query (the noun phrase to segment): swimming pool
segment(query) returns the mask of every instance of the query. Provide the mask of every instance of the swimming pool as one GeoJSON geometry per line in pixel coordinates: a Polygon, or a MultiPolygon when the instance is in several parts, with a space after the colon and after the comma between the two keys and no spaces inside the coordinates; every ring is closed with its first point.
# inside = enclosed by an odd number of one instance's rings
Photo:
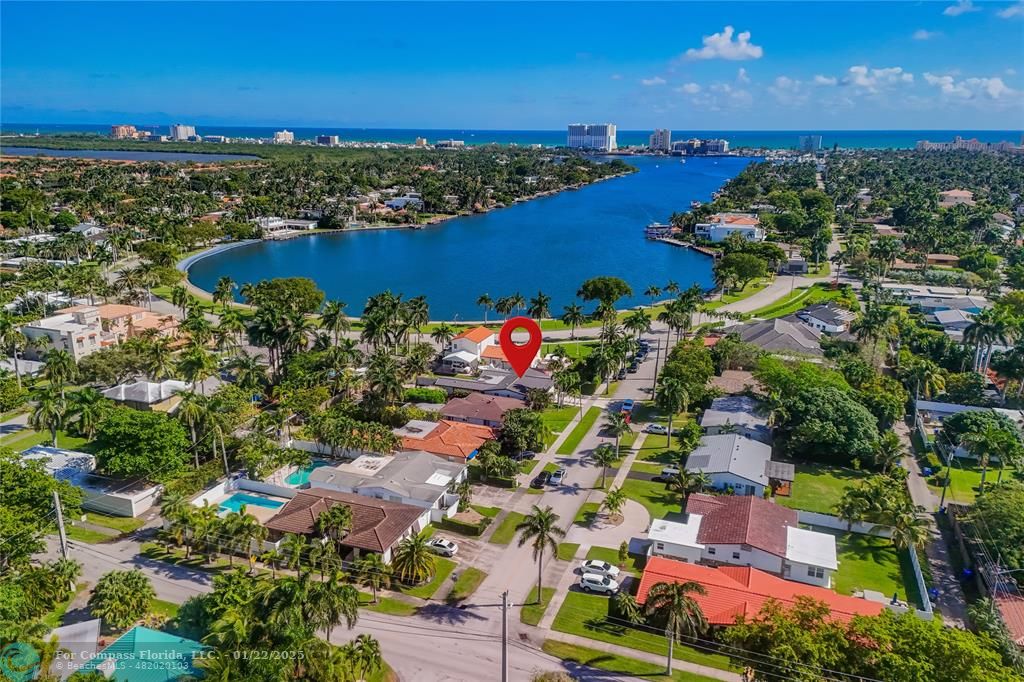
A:
{"type": "Polygon", "coordinates": [[[298,469],[287,476],[285,480],[288,485],[298,487],[308,484],[310,473],[314,470],[325,466],[329,466],[329,462],[322,460],[313,460],[310,464],[298,469]]]}
{"type": "Polygon", "coordinates": [[[281,507],[286,503],[282,501],[244,493],[236,493],[219,503],[219,507],[222,513],[231,512],[239,512],[243,505],[250,506],[257,506],[272,509],[276,509],[281,507]]]}

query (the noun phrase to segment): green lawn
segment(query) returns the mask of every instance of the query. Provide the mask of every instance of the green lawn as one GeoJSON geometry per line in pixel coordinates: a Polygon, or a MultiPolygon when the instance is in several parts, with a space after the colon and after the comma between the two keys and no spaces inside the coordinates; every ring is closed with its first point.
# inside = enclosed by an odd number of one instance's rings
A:
{"type": "Polygon", "coordinates": [[[557,454],[564,455],[574,454],[583,438],[592,427],[602,411],[600,407],[592,406],[585,413],[581,421],[576,424],[570,433],[557,449],[557,454]]]}
{"type": "Polygon", "coordinates": [[[434,556],[435,566],[435,570],[434,575],[431,580],[421,585],[410,587],[404,586],[400,588],[401,592],[407,595],[424,599],[430,599],[441,585],[443,581],[447,579],[456,566],[455,562],[444,557],[434,556]]]}
{"type": "Polygon", "coordinates": [[[180,605],[173,602],[157,599],[152,599],[150,607],[150,613],[171,620],[176,619],[180,605]]]}
{"type": "Polygon", "coordinates": [[[734,303],[749,297],[764,289],[770,284],[770,279],[766,279],[751,281],[741,290],[737,291],[731,291],[720,296],[709,302],[704,305],[706,309],[713,310],[728,304],[734,303]]]}
{"type": "Polygon", "coordinates": [[[594,502],[585,502],[580,507],[575,516],[574,521],[575,525],[589,526],[600,511],[600,503],[594,502]]]}
{"type": "Polygon", "coordinates": [[[502,511],[501,508],[495,507],[489,507],[478,505],[470,505],[472,509],[473,509],[483,516],[490,518],[494,518],[502,511]]]}
{"type": "Polygon", "coordinates": [[[816,284],[810,287],[795,290],[775,302],[751,312],[752,316],[766,319],[780,317],[791,314],[809,305],[842,299],[848,295],[841,289],[833,289],[827,284],[816,284]]]}
{"type": "Polygon", "coordinates": [[[658,462],[644,461],[634,460],[629,470],[643,473],[656,474],[660,474],[664,467],[664,463],[658,462]]]}
{"type": "Polygon", "coordinates": [[[543,587],[540,602],[537,601],[537,589],[535,585],[523,600],[520,612],[520,619],[522,623],[535,626],[540,622],[549,603],[555,592],[555,587],[543,587]]]}
{"type": "Polygon", "coordinates": [[[510,511],[492,534],[489,540],[491,544],[506,545],[513,540],[516,533],[516,526],[525,519],[525,515],[514,511],[510,511]]]}
{"type": "Polygon", "coordinates": [[[560,434],[573,419],[577,417],[579,411],[577,407],[573,406],[565,407],[549,407],[541,413],[542,422],[548,430],[548,434],[545,438],[545,448],[550,447],[560,434]]]}
{"type": "Polygon", "coordinates": [[[372,593],[364,592],[359,593],[360,606],[374,612],[403,617],[413,616],[419,610],[415,605],[396,599],[379,595],[377,603],[373,603],[372,593]]]}
{"type": "MultiPolygon", "coordinates": [[[[608,597],[569,591],[552,625],[553,630],[563,632],[660,655],[667,656],[668,646],[667,639],[661,634],[635,628],[606,619],[611,601],[608,597]]],[[[725,670],[732,669],[726,656],[702,652],[677,643],[674,649],[674,658],[725,670]]]]}
{"type": "Polygon", "coordinates": [[[88,522],[97,525],[119,531],[121,533],[129,533],[133,532],[144,525],[144,520],[139,518],[115,517],[93,512],[87,512],[86,517],[88,522]]]}
{"type": "Polygon", "coordinates": [[[519,469],[520,473],[525,474],[531,474],[533,470],[536,466],[538,462],[535,458],[531,460],[523,460],[519,462],[519,469]]]}
{"type": "Polygon", "coordinates": [[[487,573],[474,567],[470,567],[464,569],[460,572],[452,589],[447,598],[449,602],[459,601],[467,598],[472,595],[487,577],[487,573]]]}
{"type": "Polygon", "coordinates": [[[620,437],[619,448],[619,453],[624,457],[628,455],[639,435],[639,431],[632,428],[620,437]]]}
{"type": "Polygon", "coordinates": [[[648,511],[654,520],[666,518],[671,514],[679,514],[681,500],[678,495],[668,490],[665,483],[656,481],[646,481],[627,478],[624,482],[622,488],[625,492],[627,497],[641,503],[648,511]]]}
{"type": "MultiPolygon", "coordinates": [[[[49,445],[51,439],[49,431],[40,432],[29,429],[25,429],[0,439],[0,446],[7,447],[19,452],[37,445],[44,444],[49,445]]],[[[87,438],[70,435],[59,429],[57,435],[58,447],[62,449],[75,450],[81,450],[89,442],[87,438]]]]}
{"type": "Polygon", "coordinates": [[[839,568],[833,578],[833,587],[841,594],[850,594],[859,589],[875,590],[889,597],[894,593],[898,593],[900,598],[916,604],[920,608],[921,600],[913,575],[909,557],[905,551],[898,551],[889,539],[861,534],[844,532],[820,527],[812,527],[816,531],[830,534],[836,537],[839,568]]]}
{"type": "Polygon", "coordinates": [[[572,664],[585,666],[608,672],[617,676],[625,676],[648,680],[671,680],[675,682],[711,682],[715,679],[676,669],[671,677],[666,676],[664,665],[652,663],[558,641],[547,639],[542,643],[542,648],[545,653],[572,664]]]}
{"type": "Polygon", "coordinates": [[[598,343],[594,342],[583,342],[567,341],[563,343],[553,343],[543,344],[540,351],[541,356],[552,353],[557,348],[562,348],[565,352],[567,357],[573,360],[579,360],[584,359],[593,353],[594,349],[598,347],[598,343]]]}
{"type": "MultiPolygon", "coordinates": [[[[969,505],[974,503],[981,481],[981,469],[969,463],[962,463],[955,459],[949,474],[950,483],[946,495],[946,502],[955,502],[969,505]]],[[[930,488],[940,497],[946,481],[946,468],[944,467],[927,480],[930,488]]],[[[998,470],[990,466],[986,478],[986,489],[994,484],[998,475],[998,470]]],[[[1008,479],[1008,475],[1005,471],[1003,475],[1004,480],[1008,479]]]]}
{"type": "Polygon", "coordinates": [[[74,540],[90,544],[95,544],[116,538],[116,535],[109,535],[90,529],[84,528],[77,526],[66,526],[66,533],[68,538],[74,540]]]}
{"type": "Polygon", "coordinates": [[[790,508],[833,515],[833,508],[839,501],[845,491],[854,486],[860,481],[868,477],[869,472],[813,463],[801,463],[796,465],[796,473],[790,496],[776,496],[776,503],[790,508]]]}
{"type": "Polygon", "coordinates": [[[625,564],[620,564],[618,553],[618,549],[596,546],[591,547],[586,556],[586,560],[601,560],[620,567],[621,570],[628,572],[635,576],[639,576],[643,572],[643,568],[646,563],[646,556],[631,554],[629,555],[625,564]]]}
{"type": "Polygon", "coordinates": [[[566,561],[572,561],[574,558],[579,548],[579,543],[559,543],[557,549],[557,553],[556,555],[559,560],[566,561]]]}
{"type": "Polygon", "coordinates": [[[54,609],[43,616],[41,622],[46,625],[49,629],[55,629],[61,625],[63,617],[71,603],[77,595],[87,588],[87,583],[81,582],[76,585],[75,593],[65,601],[56,605],[54,609]]]}

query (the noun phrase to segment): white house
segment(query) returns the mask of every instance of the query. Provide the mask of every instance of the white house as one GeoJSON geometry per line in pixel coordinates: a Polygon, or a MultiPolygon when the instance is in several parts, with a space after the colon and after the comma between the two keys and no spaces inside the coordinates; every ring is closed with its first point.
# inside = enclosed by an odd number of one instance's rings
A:
{"type": "Polygon", "coordinates": [[[98,237],[106,233],[106,229],[94,223],[81,223],[70,229],[70,232],[80,234],[84,237],[89,238],[98,237]]]}
{"type": "Polygon", "coordinates": [[[702,472],[708,475],[714,488],[719,489],[733,489],[737,495],[751,495],[762,496],[764,489],[770,484],[767,471],[768,464],[771,460],[771,446],[738,434],[723,434],[702,437],[701,443],[686,459],[686,470],[693,473],[702,472]]]}
{"type": "Polygon", "coordinates": [[[707,222],[695,224],[694,235],[715,242],[725,241],[733,234],[739,234],[748,241],[764,241],[766,235],[765,230],[760,224],[759,218],[753,214],[731,212],[714,214],[708,218],[707,222]]]}
{"type": "Polygon", "coordinates": [[[655,520],[647,536],[651,543],[647,555],[670,557],[684,562],[723,565],[750,566],[794,581],[831,588],[831,579],[838,566],[834,535],[799,529],[797,512],[754,496],[713,496],[693,493],[688,500],[685,521],[655,520]]]}
{"type": "Polygon", "coordinates": [[[67,350],[76,361],[108,345],[113,345],[116,341],[107,339],[103,329],[98,308],[87,305],[72,313],[64,313],[41,319],[25,325],[21,330],[25,337],[34,341],[46,338],[46,346],[42,348],[34,347],[26,349],[25,355],[31,359],[41,359],[50,348],[67,350]]]}
{"type": "Polygon", "coordinates": [[[392,456],[363,455],[352,461],[333,466],[315,468],[309,475],[309,484],[312,489],[324,488],[429,509],[431,521],[439,521],[456,513],[459,497],[451,489],[466,478],[467,468],[465,463],[452,462],[423,451],[405,451],[392,456]]]}
{"type": "Polygon", "coordinates": [[[856,318],[856,313],[833,305],[825,304],[817,304],[805,308],[797,312],[796,316],[811,327],[830,334],[838,334],[847,331],[851,322],[856,318]]]}
{"type": "Polygon", "coordinates": [[[452,352],[464,351],[472,354],[478,358],[482,356],[485,349],[496,345],[496,334],[491,330],[482,326],[478,326],[464,331],[455,336],[449,346],[449,350],[452,352]]]}

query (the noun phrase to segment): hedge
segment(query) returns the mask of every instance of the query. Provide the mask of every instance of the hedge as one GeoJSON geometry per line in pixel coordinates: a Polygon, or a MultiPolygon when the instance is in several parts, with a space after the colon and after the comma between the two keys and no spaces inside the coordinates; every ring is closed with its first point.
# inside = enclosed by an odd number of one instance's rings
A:
{"type": "Polygon", "coordinates": [[[405,392],[405,402],[421,403],[444,404],[447,399],[447,394],[445,390],[441,389],[425,387],[409,388],[405,392]]]}
{"type": "Polygon", "coordinates": [[[484,516],[477,524],[472,524],[448,518],[444,519],[436,524],[439,528],[469,536],[480,536],[490,524],[492,519],[484,516]]]}

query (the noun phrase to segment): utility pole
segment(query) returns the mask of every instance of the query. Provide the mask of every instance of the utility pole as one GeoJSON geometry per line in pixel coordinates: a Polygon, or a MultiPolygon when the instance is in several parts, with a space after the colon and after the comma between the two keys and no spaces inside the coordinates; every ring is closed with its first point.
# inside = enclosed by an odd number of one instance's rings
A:
{"type": "Polygon", "coordinates": [[[502,682],[508,682],[508,639],[507,612],[510,605],[508,598],[509,594],[507,590],[502,593],[502,635],[501,658],[501,678],[502,682]]]}
{"type": "Polygon", "coordinates": [[[55,489],[53,492],[53,499],[59,534],[59,538],[61,551],[63,559],[68,559],[68,547],[64,524],[62,508],[59,496],[59,492],[55,489]]]}

